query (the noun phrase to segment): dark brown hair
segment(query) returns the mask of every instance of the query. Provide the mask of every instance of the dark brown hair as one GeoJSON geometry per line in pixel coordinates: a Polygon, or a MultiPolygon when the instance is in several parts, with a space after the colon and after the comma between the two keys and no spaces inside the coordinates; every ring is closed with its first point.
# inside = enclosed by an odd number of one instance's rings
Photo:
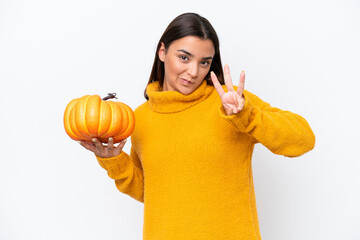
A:
{"type": "MultiPolygon", "coordinates": [[[[215,54],[213,58],[209,72],[205,78],[208,85],[213,85],[210,75],[210,72],[213,71],[216,75],[221,85],[224,85],[224,79],[221,61],[218,37],[214,29],[208,20],[198,14],[194,13],[185,13],[176,17],[168,26],[164,32],[158,43],[156,51],[153,65],[149,80],[147,85],[155,81],[159,81],[160,86],[162,86],[164,78],[164,64],[159,58],[158,53],[163,41],[166,51],[171,43],[176,40],[188,36],[196,36],[204,40],[208,39],[212,41],[215,49],[215,54]]],[[[146,89],[145,87],[144,95],[147,100],[149,99],[146,93],[146,89]]]]}

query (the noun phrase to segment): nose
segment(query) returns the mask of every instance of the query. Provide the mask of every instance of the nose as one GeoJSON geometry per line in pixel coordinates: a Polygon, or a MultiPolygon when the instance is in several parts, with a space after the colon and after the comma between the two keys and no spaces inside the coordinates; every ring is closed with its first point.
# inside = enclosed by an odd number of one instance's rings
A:
{"type": "Polygon", "coordinates": [[[189,67],[187,72],[193,79],[197,77],[198,75],[199,67],[195,62],[190,64],[189,63],[189,67]]]}

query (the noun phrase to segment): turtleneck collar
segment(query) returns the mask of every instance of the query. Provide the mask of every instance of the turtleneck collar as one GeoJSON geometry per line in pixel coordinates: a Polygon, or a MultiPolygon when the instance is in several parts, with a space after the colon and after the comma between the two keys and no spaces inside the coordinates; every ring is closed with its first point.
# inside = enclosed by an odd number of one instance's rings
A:
{"type": "Polygon", "coordinates": [[[153,111],[161,113],[173,113],[182,111],[197,104],[197,103],[201,102],[207,98],[211,94],[215,87],[207,85],[206,80],[203,80],[201,84],[193,92],[188,95],[185,95],[179,92],[175,91],[162,91],[162,87],[160,86],[159,81],[155,81],[150,83],[146,88],[146,92],[149,98],[148,102],[149,106],[153,111]]]}

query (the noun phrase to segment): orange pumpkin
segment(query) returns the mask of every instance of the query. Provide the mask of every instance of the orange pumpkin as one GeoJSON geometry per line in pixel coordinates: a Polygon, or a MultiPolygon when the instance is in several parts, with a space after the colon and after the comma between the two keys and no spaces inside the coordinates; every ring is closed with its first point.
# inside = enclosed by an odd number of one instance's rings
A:
{"type": "Polygon", "coordinates": [[[90,141],[94,137],[99,138],[101,142],[106,143],[109,137],[113,137],[115,143],[117,143],[131,135],[135,126],[135,118],[134,113],[130,107],[122,102],[106,101],[107,99],[116,98],[116,93],[110,94],[109,92],[108,96],[102,99],[97,95],[86,95],[80,98],[74,99],[67,105],[64,115],[64,125],[66,133],[74,140],[81,140],[90,141]]]}

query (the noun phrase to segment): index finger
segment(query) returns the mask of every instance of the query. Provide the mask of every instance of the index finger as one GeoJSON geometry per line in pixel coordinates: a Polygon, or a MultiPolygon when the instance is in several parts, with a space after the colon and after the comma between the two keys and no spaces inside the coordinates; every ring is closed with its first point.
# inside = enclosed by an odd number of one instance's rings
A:
{"type": "Polygon", "coordinates": [[[210,75],[214,86],[216,90],[220,96],[221,97],[225,92],[222,87],[221,84],[220,84],[218,79],[213,71],[211,71],[210,75]]]}

